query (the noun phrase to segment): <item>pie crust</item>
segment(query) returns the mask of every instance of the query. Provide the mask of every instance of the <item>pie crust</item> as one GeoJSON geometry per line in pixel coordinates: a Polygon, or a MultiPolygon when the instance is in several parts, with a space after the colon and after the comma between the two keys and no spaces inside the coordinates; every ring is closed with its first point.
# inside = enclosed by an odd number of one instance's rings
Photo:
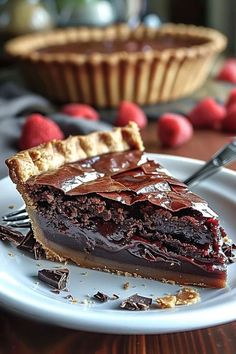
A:
{"type": "Polygon", "coordinates": [[[117,152],[129,150],[144,150],[143,144],[138,127],[135,122],[131,122],[125,127],[119,128],[115,128],[111,131],[103,132],[96,132],[83,136],[71,136],[64,140],[53,140],[49,142],[27,150],[22,151],[7,160],[6,163],[9,169],[10,176],[14,183],[20,185],[27,181],[30,177],[38,175],[58,168],[66,163],[71,163],[92,156],[100,155],[110,152],[117,152]]]}
{"type": "Polygon", "coordinates": [[[60,102],[82,102],[99,107],[116,107],[121,100],[129,100],[141,104],[152,104],[176,99],[188,95],[201,86],[207,77],[217,54],[224,50],[227,41],[224,35],[213,29],[180,24],[167,24],[158,29],[148,28],[142,25],[134,30],[124,24],[103,28],[72,28],[60,30],[56,30],[46,33],[31,34],[26,36],[19,37],[8,42],[6,46],[7,53],[21,62],[25,78],[33,88],[53,100],[60,102]],[[173,39],[183,37],[194,43],[186,47],[177,47],[134,52],[119,51],[107,54],[93,53],[89,55],[81,53],[50,53],[37,51],[41,48],[73,42],[108,41],[120,40],[126,41],[133,37],[136,41],[161,37],[166,36],[173,39]],[[194,44],[195,39],[203,40],[203,44],[194,44]]]}

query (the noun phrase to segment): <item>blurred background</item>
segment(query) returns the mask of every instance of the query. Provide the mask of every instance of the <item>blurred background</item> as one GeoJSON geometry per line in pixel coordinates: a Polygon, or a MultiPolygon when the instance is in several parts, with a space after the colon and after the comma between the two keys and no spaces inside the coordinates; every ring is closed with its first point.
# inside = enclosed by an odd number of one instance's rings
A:
{"type": "Polygon", "coordinates": [[[0,0],[0,34],[1,48],[7,39],[28,32],[46,30],[54,27],[77,26],[85,25],[92,26],[105,26],[112,23],[126,21],[132,26],[136,26],[140,21],[144,21],[148,26],[159,26],[161,22],[170,22],[192,24],[213,27],[225,33],[229,39],[228,54],[232,55],[236,54],[236,29],[235,25],[236,21],[235,0],[131,0],[40,0],[0,0]]]}

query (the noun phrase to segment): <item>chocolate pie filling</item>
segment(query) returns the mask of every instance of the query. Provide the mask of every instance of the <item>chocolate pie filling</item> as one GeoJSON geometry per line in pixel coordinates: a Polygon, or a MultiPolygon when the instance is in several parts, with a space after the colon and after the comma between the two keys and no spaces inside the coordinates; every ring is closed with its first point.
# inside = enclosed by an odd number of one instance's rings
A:
{"type": "Polygon", "coordinates": [[[145,52],[151,50],[156,50],[161,51],[167,49],[182,48],[180,47],[186,48],[197,45],[201,45],[208,42],[203,38],[191,38],[182,36],[176,37],[165,35],[160,37],[152,38],[143,38],[138,40],[135,38],[131,38],[127,40],[101,41],[95,41],[83,42],[81,41],[50,45],[46,47],[37,49],[36,52],[45,53],[70,53],[87,54],[87,55],[95,53],[107,54],[119,52],[145,52]]]}
{"type": "Polygon", "coordinates": [[[66,164],[56,170],[34,176],[27,180],[25,187],[33,203],[33,215],[34,220],[41,230],[41,242],[63,257],[62,250],[66,251],[66,256],[79,263],[74,254],[83,254],[81,265],[125,271],[147,277],[158,279],[167,277],[178,282],[217,287],[224,287],[226,279],[226,258],[221,249],[224,232],[220,226],[216,215],[202,199],[188,190],[187,186],[170,176],[164,168],[152,160],[148,160],[145,154],[137,150],[124,152],[110,153],[66,164]],[[95,264],[99,261],[100,265],[95,264]]]}

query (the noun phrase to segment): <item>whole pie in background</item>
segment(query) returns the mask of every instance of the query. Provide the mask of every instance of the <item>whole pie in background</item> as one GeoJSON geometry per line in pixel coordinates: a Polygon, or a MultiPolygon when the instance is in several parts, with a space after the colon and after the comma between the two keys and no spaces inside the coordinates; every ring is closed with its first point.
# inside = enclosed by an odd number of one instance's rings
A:
{"type": "Polygon", "coordinates": [[[224,50],[227,41],[224,35],[213,29],[180,24],[166,24],[157,29],[146,27],[142,24],[134,30],[124,23],[104,28],[76,28],[60,29],[41,34],[33,34],[19,37],[8,42],[6,46],[7,53],[21,63],[24,77],[32,88],[53,100],[59,102],[83,102],[99,107],[115,107],[123,100],[128,100],[143,105],[172,100],[191,94],[205,82],[217,54],[224,50]]]}

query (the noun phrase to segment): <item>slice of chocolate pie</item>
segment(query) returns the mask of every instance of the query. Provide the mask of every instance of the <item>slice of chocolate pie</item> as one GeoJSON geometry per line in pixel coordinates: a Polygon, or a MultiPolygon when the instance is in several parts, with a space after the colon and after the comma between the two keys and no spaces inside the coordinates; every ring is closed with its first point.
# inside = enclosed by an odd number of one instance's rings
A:
{"type": "Polygon", "coordinates": [[[206,201],[189,191],[186,185],[172,177],[163,167],[145,155],[141,138],[137,126],[131,122],[127,127],[117,128],[110,132],[98,132],[85,136],[74,136],[62,141],[54,141],[19,153],[7,160],[11,178],[16,184],[25,201],[36,239],[44,248],[48,258],[60,261],[70,259],[81,266],[156,279],[163,279],[184,284],[194,284],[210,287],[224,287],[226,283],[226,258],[222,250],[223,239],[225,234],[219,223],[218,217],[209,207],[206,201]]]}

